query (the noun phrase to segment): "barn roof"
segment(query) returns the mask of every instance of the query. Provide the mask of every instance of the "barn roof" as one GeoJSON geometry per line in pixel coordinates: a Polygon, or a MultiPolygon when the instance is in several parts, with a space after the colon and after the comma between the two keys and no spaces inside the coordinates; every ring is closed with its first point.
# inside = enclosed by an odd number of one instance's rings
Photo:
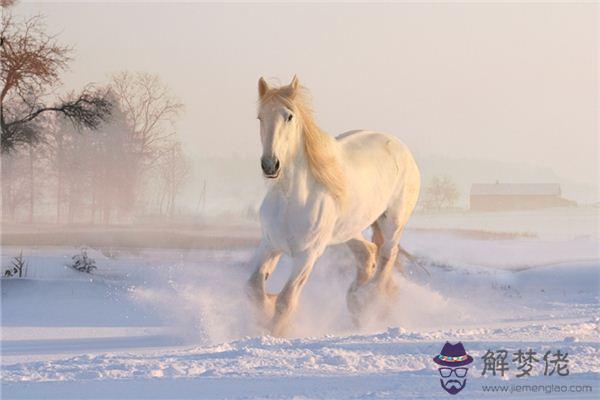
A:
{"type": "Polygon", "coordinates": [[[470,195],[552,195],[550,196],[561,195],[560,185],[556,183],[493,183],[491,184],[481,183],[472,184],[470,195]]]}

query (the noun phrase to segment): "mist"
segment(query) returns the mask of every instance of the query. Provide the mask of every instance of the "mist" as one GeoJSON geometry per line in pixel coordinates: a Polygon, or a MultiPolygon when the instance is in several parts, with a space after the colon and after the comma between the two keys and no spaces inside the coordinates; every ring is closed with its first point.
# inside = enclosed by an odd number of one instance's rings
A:
{"type": "Polygon", "coordinates": [[[44,13],[49,31],[60,32],[60,39],[75,46],[77,55],[64,79],[65,90],[91,82],[105,82],[112,73],[124,70],[143,71],[159,76],[186,108],[176,122],[176,129],[194,171],[176,203],[180,212],[242,212],[259,204],[264,189],[259,168],[260,149],[256,111],[256,83],[260,75],[285,85],[295,73],[312,94],[318,122],[331,135],[362,128],[389,132],[401,138],[414,151],[426,182],[436,175],[450,175],[460,188],[459,206],[466,207],[470,184],[477,182],[557,182],[567,197],[583,204],[598,202],[597,45],[595,6],[539,3],[515,4],[292,4],[80,4],[19,3],[14,11],[23,15],[44,13]],[[106,20],[111,20],[111,30],[103,29],[106,20]]]}
{"type": "Polygon", "coordinates": [[[285,3],[119,2],[2,0],[0,95],[1,164],[0,277],[2,394],[11,398],[341,398],[437,398],[444,394],[444,370],[460,367],[467,397],[483,398],[487,390],[542,387],[592,396],[599,381],[600,203],[598,112],[598,5],[592,2],[509,2],[285,3]],[[337,144],[313,127],[310,113],[297,95],[307,89],[317,125],[330,136],[361,129],[396,135],[406,146],[383,134],[356,132],[337,144]],[[261,167],[261,126],[275,121],[274,149],[261,167]],[[285,92],[295,103],[284,115],[264,113],[281,100],[275,87],[288,84],[297,77],[285,92]],[[286,133],[296,139],[294,165],[282,149],[286,133]],[[257,119],[259,78],[263,96],[260,123],[257,119]],[[261,226],[261,204],[269,188],[274,190],[265,207],[261,226]]]}

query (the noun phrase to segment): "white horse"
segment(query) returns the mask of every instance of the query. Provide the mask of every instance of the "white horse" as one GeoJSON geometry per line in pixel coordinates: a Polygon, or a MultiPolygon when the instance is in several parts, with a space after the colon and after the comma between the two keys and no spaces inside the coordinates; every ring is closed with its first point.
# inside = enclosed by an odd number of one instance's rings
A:
{"type": "Polygon", "coordinates": [[[411,152],[402,142],[392,135],[361,130],[347,132],[334,139],[319,129],[305,100],[304,91],[295,76],[289,85],[275,88],[270,87],[262,77],[258,82],[260,133],[263,150],[261,164],[264,175],[271,183],[260,209],[262,240],[252,260],[255,270],[248,282],[248,292],[259,312],[260,320],[274,335],[284,335],[298,303],[300,293],[310,274],[314,264],[328,245],[346,243],[358,261],[357,275],[347,294],[347,305],[357,322],[365,302],[373,295],[391,293],[396,289],[392,280],[392,271],[398,252],[401,235],[418,199],[420,184],[420,173],[411,152]],[[283,253],[292,258],[293,272],[279,295],[266,293],[265,282],[276,266],[283,253]],[[361,233],[370,226],[373,231],[372,241],[366,240],[361,233]]]}

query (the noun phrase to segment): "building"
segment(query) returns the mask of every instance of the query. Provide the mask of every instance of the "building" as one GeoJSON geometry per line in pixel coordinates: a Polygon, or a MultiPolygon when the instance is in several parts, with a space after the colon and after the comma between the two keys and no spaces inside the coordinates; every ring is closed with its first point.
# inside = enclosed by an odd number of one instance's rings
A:
{"type": "Polygon", "coordinates": [[[477,211],[493,211],[534,209],[575,205],[575,202],[562,198],[560,185],[556,183],[525,183],[521,184],[503,183],[496,182],[491,184],[479,183],[472,184],[470,195],[470,210],[477,211]]]}

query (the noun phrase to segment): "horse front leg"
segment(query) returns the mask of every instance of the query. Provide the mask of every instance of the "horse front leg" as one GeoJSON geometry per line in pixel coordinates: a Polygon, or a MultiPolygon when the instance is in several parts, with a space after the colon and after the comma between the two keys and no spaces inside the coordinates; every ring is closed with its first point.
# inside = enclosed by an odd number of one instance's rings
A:
{"type": "Polygon", "coordinates": [[[261,325],[266,327],[274,315],[276,295],[266,293],[265,282],[275,268],[281,256],[281,252],[275,251],[265,244],[261,244],[254,254],[251,263],[255,269],[247,283],[247,293],[255,309],[256,318],[261,325]]]}
{"type": "Polygon", "coordinates": [[[271,323],[271,333],[275,336],[283,336],[289,328],[291,318],[296,310],[298,305],[299,299],[302,289],[307,281],[314,264],[320,253],[307,251],[299,254],[293,257],[293,270],[290,277],[282,290],[277,297],[275,305],[275,313],[271,323]]]}

